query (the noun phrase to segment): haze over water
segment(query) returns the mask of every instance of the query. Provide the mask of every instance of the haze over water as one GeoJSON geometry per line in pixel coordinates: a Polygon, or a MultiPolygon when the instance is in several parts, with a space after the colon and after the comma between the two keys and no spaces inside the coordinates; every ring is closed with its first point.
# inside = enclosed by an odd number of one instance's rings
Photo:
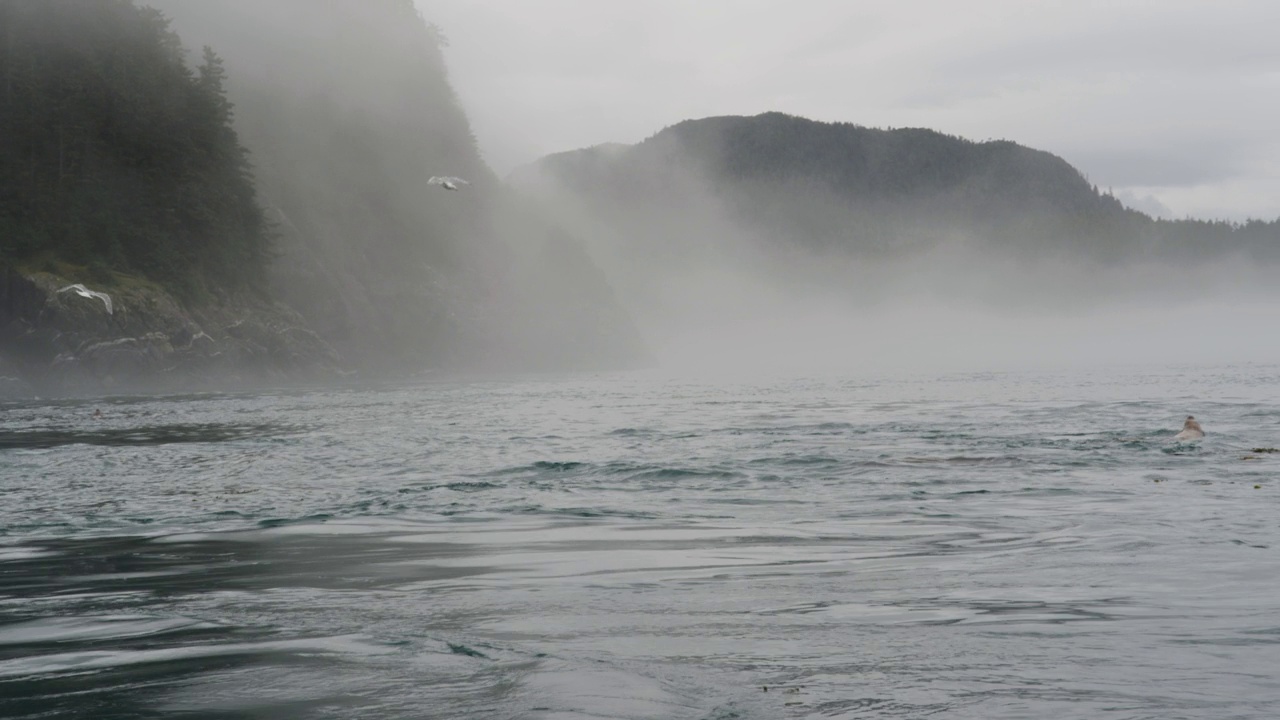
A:
{"type": "Polygon", "coordinates": [[[742,380],[646,374],[435,382],[413,387],[28,403],[4,406],[0,431],[0,717],[433,718],[1272,718],[1280,701],[1280,571],[1276,564],[1279,454],[1253,452],[1280,445],[1280,366],[1240,365],[962,374],[838,375],[742,380]],[[1209,436],[1193,446],[1171,443],[1186,414],[1198,416],[1209,436]]]}

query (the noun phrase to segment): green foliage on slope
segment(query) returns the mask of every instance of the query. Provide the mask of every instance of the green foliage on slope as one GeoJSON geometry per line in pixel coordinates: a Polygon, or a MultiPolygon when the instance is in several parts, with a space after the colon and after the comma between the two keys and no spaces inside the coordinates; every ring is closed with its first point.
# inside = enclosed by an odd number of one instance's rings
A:
{"type": "Polygon", "coordinates": [[[257,201],[248,157],[233,128],[233,108],[226,95],[226,72],[220,57],[207,47],[193,70],[180,41],[161,12],[123,0],[0,0],[0,217],[0,258],[16,263],[70,263],[96,268],[100,280],[112,278],[106,268],[143,276],[191,298],[217,292],[262,289],[270,253],[270,232],[257,201]]]}

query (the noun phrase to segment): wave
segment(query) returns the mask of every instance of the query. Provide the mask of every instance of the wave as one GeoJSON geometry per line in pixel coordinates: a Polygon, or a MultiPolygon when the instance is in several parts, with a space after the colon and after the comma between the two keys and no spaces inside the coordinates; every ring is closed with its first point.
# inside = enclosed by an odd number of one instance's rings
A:
{"type": "Polygon", "coordinates": [[[148,427],[112,428],[97,430],[65,429],[19,430],[0,431],[0,450],[13,449],[48,449],[72,445],[111,446],[147,446],[186,443],[219,443],[244,439],[277,436],[293,430],[284,426],[269,424],[232,424],[211,423],[207,424],[178,424],[148,427]]]}

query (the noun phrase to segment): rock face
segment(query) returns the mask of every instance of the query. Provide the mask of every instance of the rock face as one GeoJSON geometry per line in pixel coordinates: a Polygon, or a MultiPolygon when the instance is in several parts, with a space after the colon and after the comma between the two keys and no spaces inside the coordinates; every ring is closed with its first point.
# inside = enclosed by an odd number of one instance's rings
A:
{"type": "Polygon", "coordinates": [[[102,392],[193,390],[336,378],[343,372],[334,350],[307,327],[296,313],[282,305],[246,299],[227,301],[196,312],[187,310],[168,293],[154,286],[138,284],[115,288],[95,288],[113,296],[113,313],[100,300],[58,291],[72,282],[48,273],[24,274],[11,268],[0,268],[0,399],[25,397],[37,394],[78,394],[102,392]]]}

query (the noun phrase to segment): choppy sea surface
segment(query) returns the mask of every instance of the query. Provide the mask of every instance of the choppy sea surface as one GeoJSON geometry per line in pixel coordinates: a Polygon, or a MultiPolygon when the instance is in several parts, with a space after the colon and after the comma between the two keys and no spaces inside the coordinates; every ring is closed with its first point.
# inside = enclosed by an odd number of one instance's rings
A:
{"type": "Polygon", "coordinates": [[[799,718],[1182,718],[1271,720],[1280,714],[1280,452],[1280,390],[1280,366],[1251,365],[855,378],[683,379],[651,374],[429,382],[407,387],[37,402],[0,406],[0,718],[668,718],[700,720],[799,718]],[[1186,414],[1198,416],[1209,435],[1197,444],[1172,441],[1186,414]]]}

